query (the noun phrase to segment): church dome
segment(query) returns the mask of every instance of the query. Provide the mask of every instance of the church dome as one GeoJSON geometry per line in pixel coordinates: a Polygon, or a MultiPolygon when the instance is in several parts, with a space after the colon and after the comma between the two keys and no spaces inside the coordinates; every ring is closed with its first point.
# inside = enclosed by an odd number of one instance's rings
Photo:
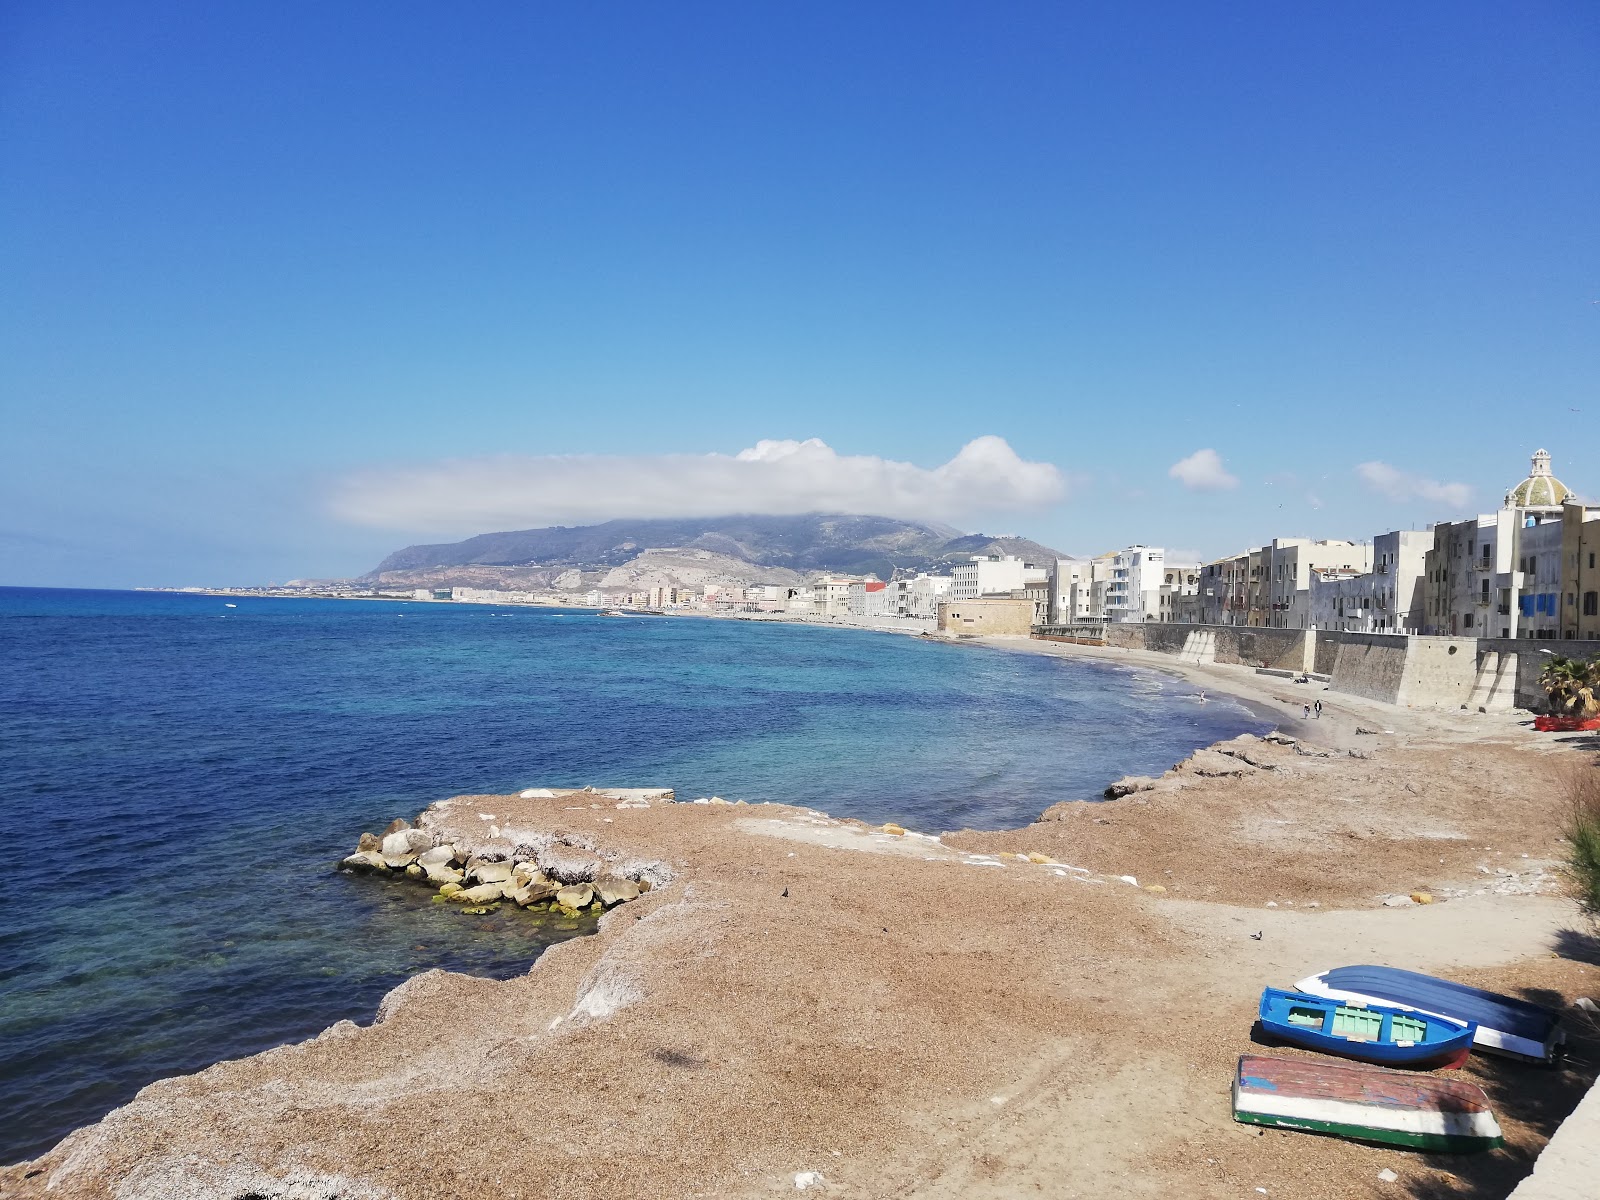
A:
{"type": "Polygon", "coordinates": [[[1532,457],[1531,475],[1506,494],[1507,507],[1557,507],[1574,494],[1552,475],[1550,468],[1551,456],[1545,449],[1539,449],[1532,457]]]}

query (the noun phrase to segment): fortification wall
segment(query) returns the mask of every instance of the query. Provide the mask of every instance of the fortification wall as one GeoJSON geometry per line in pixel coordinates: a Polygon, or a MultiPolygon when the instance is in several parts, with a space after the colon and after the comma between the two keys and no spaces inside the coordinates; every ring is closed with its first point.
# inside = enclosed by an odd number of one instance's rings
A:
{"type": "Polygon", "coordinates": [[[1198,660],[1328,675],[1332,690],[1389,703],[1428,708],[1455,709],[1471,706],[1540,708],[1544,698],[1536,680],[1542,663],[1541,648],[1568,655],[1600,654],[1600,642],[1532,643],[1461,637],[1434,637],[1151,622],[1140,624],[1108,624],[1105,644],[1177,655],[1200,653],[1198,660]],[[1511,695],[1512,675],[1515,679],[1515,697],[1511,695]]]}
{"type": "Polygon", "coordinates": [[[1473,693],[1479,664],[1478,640],[1473,637],[1409,637],[1407,647],[1405,675],[1397,702],[1414,707],[1457,709],[1467,704],[1473,693]]]}
{"type": "Polygon", "coordinates": [[[941,632],[964,636],[1015,635],[1027,636],[1031,633],[1034,608],[1031,599],[983,598],[959,601],[941,602],[938,606],[937,628],[941,632]]]}
{"type": "Polygon", "coordinates": [[[1332,690],[1390,703],[1398,703],[1407,679],[1409,639],[1403,635],[1318,631],[1315,655],[1315,671],[1329,676],[1332,690]]]}
{"type": "Polygon", "coordinates": [[[1310,650],[1315,640],[1314,631],[1253,627],[1148,622],[1144,623],[1110,623],[1106,630],[1106,645],[1173,654],[1181,654],[1197,633],[1209,633],[1214,641],[1214,661],[1219,663],[1302,671],[1310,668],[1310,650]]]}

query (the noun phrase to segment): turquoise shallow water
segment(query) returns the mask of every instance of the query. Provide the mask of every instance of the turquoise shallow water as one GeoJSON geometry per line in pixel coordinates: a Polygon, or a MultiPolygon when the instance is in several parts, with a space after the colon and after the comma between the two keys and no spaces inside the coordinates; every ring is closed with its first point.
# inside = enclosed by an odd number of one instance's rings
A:
{"type": "Polygon", "coordinates": [[[384,991],[431,965],[501,977],[525,970],[545,945],[593,927],[505,912],[477,920],[429,903],[425,889],[343,876],[330,868],[360,834],[451,794],[550,785],[674,786],[680,795],[787,801],[929,831],[1019,826],[1059,799],[1094,797],[1111,777],[1162,770],[1200,745],[1264,725],[1241,706],[1194,702],[1187,684],[1148,672],[847,630],[695,619],[607,619],[591,613],[414,603],[240,599],[164,594],[0,589],[0,809],[26,866],[0,881],[0,1162],[28,1156],[127,1098],[149,1080],[309,1036],[341,1017],[368,1021],[384,991]]]}

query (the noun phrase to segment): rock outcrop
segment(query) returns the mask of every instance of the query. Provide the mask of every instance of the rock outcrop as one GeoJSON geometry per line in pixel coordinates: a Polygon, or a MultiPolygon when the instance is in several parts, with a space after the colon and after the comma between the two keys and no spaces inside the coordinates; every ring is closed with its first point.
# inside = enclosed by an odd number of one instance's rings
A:
{"type": "MultiPolygon", "coordinates": [[[[551,909],[573,917],[583,910],[597,912],[631,900],[672,881],[673,871],[660,861],[631,858],[603,851],[593,836],[584,833],[503,828],[492,824],[482,829],[487,813],[471,824],[454,820],[447,800],[420,815],[416,824],[397,818],[380,834],[362,833],[355,851],[338,864],[347,871],[399,876],[437,888],[436,900],[461,904],[467,912],[486,912],[508,900],[524,909],[551,909]]],[[[528,788],[528,792],[554,800],[573,799],[587,809],[601,808],[600,800],[619,810],[675,803],[671,789],[585,789],[578,791],[528,788]]]]}

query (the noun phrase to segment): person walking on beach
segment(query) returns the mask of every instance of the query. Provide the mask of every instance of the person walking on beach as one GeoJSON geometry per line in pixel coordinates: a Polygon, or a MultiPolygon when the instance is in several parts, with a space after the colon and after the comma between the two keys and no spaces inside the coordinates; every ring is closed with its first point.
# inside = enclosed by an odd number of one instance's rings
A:
{"type": "Polygon", "coordinates": [[[1303,719],[1309,719],[1311,715],[1311,707],[1309,703],[1303,704],[1303,719]]]}
{"type": "Polygon", "coordinates": [[[1320,719],[1323,708],[1323,704],[1320,698],[1315,702],[1314,709],[1316,719],[1320,719]]]}

